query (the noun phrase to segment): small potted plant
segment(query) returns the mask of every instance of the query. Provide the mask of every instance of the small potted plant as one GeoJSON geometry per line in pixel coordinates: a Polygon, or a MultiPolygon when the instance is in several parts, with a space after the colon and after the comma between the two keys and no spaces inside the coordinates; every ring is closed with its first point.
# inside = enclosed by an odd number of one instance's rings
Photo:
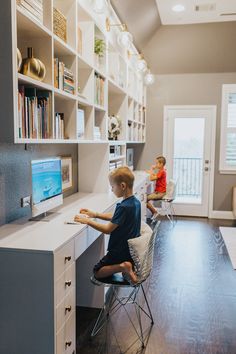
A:
{"type": "Polygon", "coordinates": [[[94,46],[94,52],[96,56],[96,64],[99,68],[100,60],[104,55],[105,50],[106,46],[105,45],[105,41],[101,38],[95,37],[94,46]]]}

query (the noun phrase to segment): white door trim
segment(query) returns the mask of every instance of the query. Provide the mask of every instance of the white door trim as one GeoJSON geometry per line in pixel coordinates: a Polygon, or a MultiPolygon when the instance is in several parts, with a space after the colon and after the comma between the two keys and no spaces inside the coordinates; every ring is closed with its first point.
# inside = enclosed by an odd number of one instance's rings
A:
{"type": "Polygon", "coordinates": [[[168,130],[168,111],[172,109],[173,110],[198,110],[196,109],[208,110],[211,112],[212,118],[212,123],[211,138],[210,136],[211,142],[211,164],[209,180],[210,185],[209,188],[209,198],[208,213],[208,217],[212,217],[210,216],[213,215],[213,206],[214,184],[215,161],[215,150],[216,128],[216,105],[165,105],[164,107],[164,111],[163,134],[163,154],[165,157],[167,153],[166,149],[167,143],[166,145],[168,130]]]}

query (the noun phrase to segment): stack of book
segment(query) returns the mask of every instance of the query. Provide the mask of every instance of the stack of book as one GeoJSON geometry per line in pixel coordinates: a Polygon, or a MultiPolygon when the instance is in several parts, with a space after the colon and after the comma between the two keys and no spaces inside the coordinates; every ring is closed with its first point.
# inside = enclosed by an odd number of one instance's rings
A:
{"type": "Polygon", "coordinates": [[[64,139],[64,113],[55,113],[54,127],[53,138],[58,139],[64,139]]]}
{"type": "Polygon", "coordinates": [[[41,23],[43,23],[43,0],[17,0],[17,3],[23,10],[37,21],[41,23]]]}
{"type": "Polygon", "coordinates": [[[122,167],[123,165],[122,161],[120,160],[115,162],[110,162],[109,165],[109,171],[111,171],[119,167],[122,167]]]}
{"type": "Polygon", "coordinates": [[[104,106],[104,82],[105,82],[103,77],[102,77],[96,73],[95,74],[95,104],[102,106],[104,106]]]}
{"type": "Polygon", "coordinates": [[[116,146],[111,145],[110,148],[110,153],[109,155],[110,159],[119,157],[120,155],[121,157],[121,146],[119,145],[114,145],[116,146]]]}
{"type": "Polygon", "coordinates": [[[67,19],[64,15],[59,9],[55,8],[53,8],[53,29],[54,33],[64,41],[67,42],[67,19]]]}
{"type": "Polygon", "coordinates": [[[35,88],[30,88],[20,85],[18,91],[18,124],[19,138],[40,139],[47,139],[53,137],[52,106],[52,101],[51,92],[43,90],[38,90],[35,88]]]}
{"type": "Polygon", "coordinates": [[[98,126],[94,126],[94,140],[101,140],[101,132],[99,127],[98,126]]]}
{"type": "Polygon", "coordinates": [[[54,58],[54,87],[58,88],[67,92],[71,94],[75,94],[75,84],[74,75],[72,71],[66,67],[64,63],[60,61],[59,60],[58,58],[54,58]]]}

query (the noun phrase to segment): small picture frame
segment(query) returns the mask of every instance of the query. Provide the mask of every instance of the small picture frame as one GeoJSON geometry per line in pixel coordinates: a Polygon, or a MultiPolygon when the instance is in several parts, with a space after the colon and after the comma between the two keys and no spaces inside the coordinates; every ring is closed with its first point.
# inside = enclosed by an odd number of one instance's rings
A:
{"type": "Polygon", "coordinates": [[[72,157],[70,156],[61,156],[61,161],[62,179],[62,190],[63,192],[73,187],[73,183],[72,164],[72,157]]]}

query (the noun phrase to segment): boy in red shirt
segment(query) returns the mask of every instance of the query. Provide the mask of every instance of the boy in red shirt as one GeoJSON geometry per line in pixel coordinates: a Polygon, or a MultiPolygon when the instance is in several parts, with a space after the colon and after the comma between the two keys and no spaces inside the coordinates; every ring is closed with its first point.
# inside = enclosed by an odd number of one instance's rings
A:
{"type": "Polygon", "coordinates": [[[154,222],[158,215],[157,209],[149,202],[152,200],[161,200],[166,193],[166,171],[164,168],[166,161],[165,157],[161,156],[160,156],[156,158],[156,165],[152,166],[150,170],[146,171],[150,176],[150,181],[156,181],[155,187],[155,191],[147,196],[147,208],[151,211],[152,215],[152,219],[154,222]],[[155,170],[159,170],[156,174],[155,170]]]}

